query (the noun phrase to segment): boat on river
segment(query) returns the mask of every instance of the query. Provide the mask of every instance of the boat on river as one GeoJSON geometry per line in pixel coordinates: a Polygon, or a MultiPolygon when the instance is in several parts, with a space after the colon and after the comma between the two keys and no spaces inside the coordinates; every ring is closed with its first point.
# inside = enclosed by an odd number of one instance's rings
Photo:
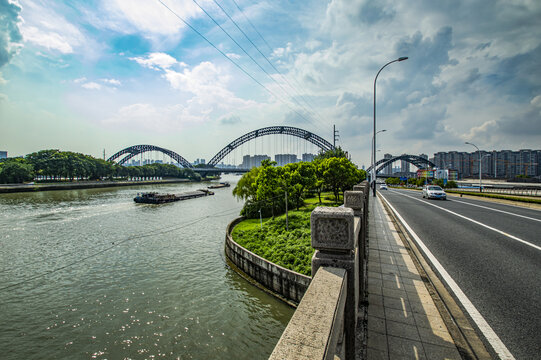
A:
{"type": "Polygon", "coordinates": [[[206,187],[209,189],[215,189],[227,187],[230,187],[230,184],[227,182],[220,182],[219,184],[213,185],[206,187]]]}
{"type": "Polygon", "coordinates": [[[195,198],[206,196],[214,195],[214,192],[210,191],[206,189],[198,189],[200,190],[174,194],[162,194],[155,192],[148,192],[138,193],[134,200],[137,203],[155,204],[159,204],[185,200],[195,198]]]}

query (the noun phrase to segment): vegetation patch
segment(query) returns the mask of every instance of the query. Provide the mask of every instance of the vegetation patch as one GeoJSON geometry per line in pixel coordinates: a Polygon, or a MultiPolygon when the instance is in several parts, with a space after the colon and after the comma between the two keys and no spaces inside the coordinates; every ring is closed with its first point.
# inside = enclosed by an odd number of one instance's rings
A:
{"type": "Polygon", "coordinates": [[[236,225],[232,233],[233,240],[248,250],[275,264],[308,276],[311,276],[311,259],[315,250],[311,247],[310,228],[310,215],[315,206],[336,206],[333,195],[323,193],[321,205],[316,197],[307,199],[304,206],[294,211],[289,211],[288,220],[289,231],[286,230],[286,214],[273,218],[265,218],[261,227],[260,219],[247,219],[236,225]]]}

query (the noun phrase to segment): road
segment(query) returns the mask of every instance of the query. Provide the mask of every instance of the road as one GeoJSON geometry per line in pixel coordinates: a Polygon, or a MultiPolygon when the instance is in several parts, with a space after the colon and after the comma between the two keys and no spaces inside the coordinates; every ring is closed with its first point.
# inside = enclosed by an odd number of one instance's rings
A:
{"type": "MultiPolygon", "coordinates": [[[[539,359],[541,355],[541,211],[477,200],[448,196],[448,201],[423,199],[420,191],[391,189],[379,191],[417,235],[481,315],[515,359],[539,359]]],[[[505,349],[499,348],[500,355],[505,354],[505,349]]],[[[489,330],[483,327],[482,332],[490,334],[489,330]]]]}

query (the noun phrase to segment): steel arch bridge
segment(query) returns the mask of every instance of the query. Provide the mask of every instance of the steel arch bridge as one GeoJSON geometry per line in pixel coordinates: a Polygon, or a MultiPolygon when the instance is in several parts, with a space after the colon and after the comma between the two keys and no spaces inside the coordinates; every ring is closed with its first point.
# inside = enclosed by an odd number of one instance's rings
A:
{"type": "MultiPolygon", "coordinates": [[[[409,155],[406,154],[394,157],[388,159],[381,159],[374,164],[376,168],[376,174],[380,172],[383,168],[392,163],[396,161],[403,160],[412,164],[421,169],[429,167],[436,167],[436,165],[432,162],[427,159],[421,157],[416,155],[409,155]]],[[[370,173],[373,167],[371,165],[366,171],[370,173]]]]}
{"type": "Polygon", "coordinates": [[[315,134],[299,128],[286,126],[271,126],[252,131],[241,136],[230,143],[217,153],[209,162],[209,166],[214,166],[217,164],[226,156],[236,148],[245,143],[258,137],[277,134],[290,135],[303,139],[317,146],[325,151],[333,149],[334,147],[330,142],[315,134]]]}
{"type": "Polygon", "coordinates": [[[135,156],[145,152],[152,151],[158,151],[163,153],[167,155],[180,164],[186,168],[192,168],[192,165],[184,158],[180,155],[173,151],[167,149],[152,145],[135,145],[121,150],[110,157],[107,161],[111,162],[118,159],[126,154],[128,155],[118,161],[118,165],[122,165],[135,156]]]}

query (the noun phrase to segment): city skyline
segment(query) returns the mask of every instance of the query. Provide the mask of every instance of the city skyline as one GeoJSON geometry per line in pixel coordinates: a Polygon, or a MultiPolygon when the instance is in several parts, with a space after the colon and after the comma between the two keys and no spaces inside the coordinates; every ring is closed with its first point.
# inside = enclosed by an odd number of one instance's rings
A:
{"type": "Polygon", "coordinates": [[[369,167],[372,124],[373,79],[380,66],[400,56],[409,56],[409,60],[388,66],[378,77],[377,128],[388,131],[378,135],[377,144],[382,153],[434,154],[443,151],[472,151],[466,140],[486,151],[536,149],[541,142],[541,80],[535,75],[541,48],[541,28],[536,21],[541,15],[541,4],[534,2],[513,3],[499,1],[488,7],[481,1],[453,3],[453,12],[446,5],[423,1],[410,4],[338,0],[291,3],[286,1],[266,2],[230,1],[199,1],[200,6],[247,51],[246,55],[193,1],[99,1],[88,4],[67,4],[63,2],[0,0],[0,100],[0,148],[11,155],[22,155],[43,149],[55,148],[101,157],[104,148],[108,155],[135,144],[151,144],[174,150],[191,162],[198,158],[210,159],[220,148],[245,133],[265,126],[280,125],[300,127],[333,142],[333,124],[341,135],[337,144],[348,151],[357,165],[369,167]],[[267,58],[262,57],[225,14],[229,15],[267,58]],[[216,49],[182,22],[180,16],[215,45],[216,49]],[[250,60],[252,56],[270,76],[250,60]],[[253,77],[247,76],[237,65],[253,77]]]}

